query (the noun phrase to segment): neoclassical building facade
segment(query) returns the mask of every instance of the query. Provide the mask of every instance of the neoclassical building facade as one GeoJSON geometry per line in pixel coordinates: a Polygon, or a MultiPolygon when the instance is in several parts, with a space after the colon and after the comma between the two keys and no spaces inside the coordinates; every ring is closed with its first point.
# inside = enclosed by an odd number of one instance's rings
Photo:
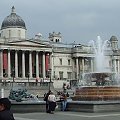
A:
{"type": "MultiPolygon", "coordinates": [[[[45,80],[51,77],[51,79],[82,79],[82,75],[87,72],[93,72],[95,68],[94,59],[94,53],[91,47],[86,45],[76,44],[75,43],[71,44],[67,44],[67,45],[62,42],[62,36],[60,32],[58,33],[52,32],[54,33],[49,33],[49,37],[45,40],[43,40],[42,36],[40,33],[36,35],[34,39],[28,39],[26,35],[27,29],[25,23],[21,17],[17,15],[14,7],[13,6],[10,15],[6,17],[3,21],[1,26],[0,39],[0,80],[2,81],[6,80],[7,81],[12,81],[14,76],[14,81],[34,81],[37,77],[38,81],[42,79],[45,80]]],[[[109,41],[109,46],[111,49],[106,50],[105,54],[106,60],[106,65],[105,67],[117,73],[118,74],[120,74],[120,54],[118,46],[118,41],[116,37],[112,36],[109,41]]]]}

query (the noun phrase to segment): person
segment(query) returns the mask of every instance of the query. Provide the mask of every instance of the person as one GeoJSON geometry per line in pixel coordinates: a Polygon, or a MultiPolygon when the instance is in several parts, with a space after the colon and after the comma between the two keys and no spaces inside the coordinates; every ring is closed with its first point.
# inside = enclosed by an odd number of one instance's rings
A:
{"type": "Polygon", "coordinates": [[[46,112],[49,113],[49,105],[48,96],[50,95],[51,91],[50,89],[47,94],[46,92],[44,95],[44,101],[46,101],[46,112]]]}
{"type": "Polygon", "coordinates": [[[0,101],[0,120],[15,120],[13,114],[10,109],[11,109],[11,103],[8,98],[1,98],[0,101]]]}
{"type": "Polygon", "coordinates": [[[55,109],[56,105],[56,98],[54,94],[52,93],[54,92],[50,92],[50,95],[48,96],[49,106],[49,113],[54,114],[55,109]]]}
{"type": "Polygon", "coordinates": [[[65,111],[66,110],[67,102],[67,96],[63,91],[63,94],[62,92],[60,96],[61,106],[61,111],[65,111]]]}
{"type": "Polygon", "coordinates": [[[67,90],[67,86],[65,82],[63,85],[63,90],[65,94],[67,90]]]}
{"type": "Polygon", "coordinates": [[[37,77],[35,81],[36,83],[36,87],[38,83],[38,78],[37,77]]]}
{"type": "Polygon", "coordinates": [[[69,93],[67,91],[66,96],[69,97],[69,93]]]}

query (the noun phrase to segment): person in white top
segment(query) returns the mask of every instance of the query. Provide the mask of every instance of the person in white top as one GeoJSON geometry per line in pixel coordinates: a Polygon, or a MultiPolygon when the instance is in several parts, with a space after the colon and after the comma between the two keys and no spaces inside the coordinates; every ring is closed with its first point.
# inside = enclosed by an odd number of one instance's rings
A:
{"type": "Polygon", "coordinates": [[[55,110],[56,104],[56,98],[54,94],[53,93],[52,91],[48,97],[49,105],[49,113],[53,114],[55,110]]]}

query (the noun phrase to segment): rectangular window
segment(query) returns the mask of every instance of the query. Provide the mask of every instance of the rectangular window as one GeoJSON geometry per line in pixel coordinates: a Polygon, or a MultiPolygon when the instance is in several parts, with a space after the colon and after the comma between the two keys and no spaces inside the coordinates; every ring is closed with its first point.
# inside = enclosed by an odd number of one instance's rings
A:
{"type": "Polygon", "coordinates": [[[70,65],[70,60],[68,60],[68,65],[70,65]]]}
{"type": "Polygon", "coordinates": [[[68,79],[72,79],[72,72],[67,72],[68,78],[68,79]]]}
{"type": "Polygon", "coordinates": [[[53,77],[55,78],[55,70],[54,73],[53,77]]]}
{"type": "Polygon", "coordinates": [[[59,71],[59,78],[62,79],[63,79],[63,71],[59,71]]]}
{"type": "Polygon", "coordinates": [[[60,59],[60,65],[62,65],[62,59],[60,57],[59,61],[60,59]]]}

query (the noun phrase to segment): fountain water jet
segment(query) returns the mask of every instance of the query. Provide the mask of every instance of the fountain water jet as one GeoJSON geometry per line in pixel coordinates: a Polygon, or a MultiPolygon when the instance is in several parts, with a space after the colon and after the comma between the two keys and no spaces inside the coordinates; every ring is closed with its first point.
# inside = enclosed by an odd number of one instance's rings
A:
{"type": "Polygon", "coordinates": [[[117,86],[112,86],[111,83],[110,76],[114,75],[113,74],[109,69],[106,69],[104,64],[106,64],[104,53],[106,47],[107,49],[107,45],[108,41],[102,42],[101,38],[100,37],[99,35],[96,42],[92,41],[90,41],[90,45],[92,45],[95,55],[95,65],[96,67],[95,72],[87,73],[85,75],[90,82],[96,82],[96,83],[93,87],[92,85],[90,86],[84,86],[76,89],[76,91],[75,95],[72,99],[75,101],[102,101],[100,100],[105,101],[116,101],[120,100],[120,87],[116,85],[117,86]],[[107,82],[107,86],[106,84],[107,82]]]}
{"type": "Polygon", "coordinates": [[[96,65],[95,71],[98,72],[104,72],[102,71],[106,72],[104,71],[108,72],[108,68],[107,70],[104,66],[105,60],[104,51],[107,46],[108,40],[107,40],[103,42],[102,41],[100,37],[101,36],[97,36],[97,41],[96,42],[92,40],[88,43],[92,46],[92,47],[94,51],[95,57],[95,67],[96,65]]]}

